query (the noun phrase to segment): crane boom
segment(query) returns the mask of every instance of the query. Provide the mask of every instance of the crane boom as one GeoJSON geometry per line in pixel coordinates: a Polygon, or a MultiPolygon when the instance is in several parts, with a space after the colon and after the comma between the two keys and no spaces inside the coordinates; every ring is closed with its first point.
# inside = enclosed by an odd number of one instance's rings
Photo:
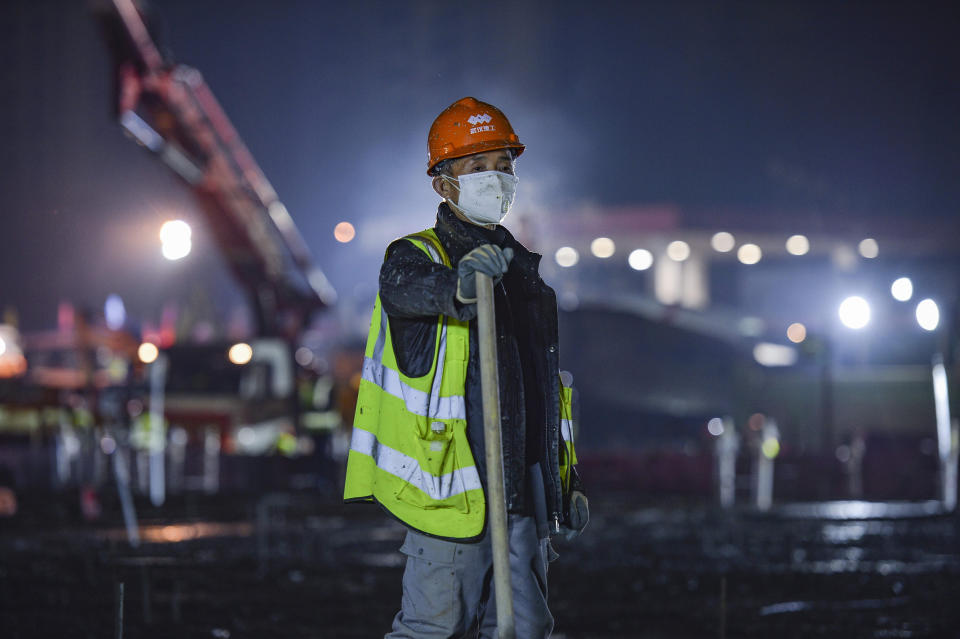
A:
{"type": "Polygon", "coordinates": [[[166,60],[152,38],[142,13],[132,0],[111,0],[111,11],[105,17],[117,68],[117,113],[120,124],[137,142],[154,153],[190,187],[202,206],[209,227],[232,272],[247,293],[254,310],[258,333],[267,335],[288,332],[291,325],[301,329],[315,310],[333,304],[337,295],[322,271],[317,267],[290,214],[252,156],[198,70],[166,60]]]}

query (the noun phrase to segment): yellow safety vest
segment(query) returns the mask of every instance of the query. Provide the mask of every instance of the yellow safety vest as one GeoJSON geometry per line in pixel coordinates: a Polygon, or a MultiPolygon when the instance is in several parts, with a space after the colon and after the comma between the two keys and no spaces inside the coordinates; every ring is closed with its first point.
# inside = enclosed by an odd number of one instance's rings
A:
{"type": "Polygon", "coordinates": [[[559,469],[563,494],[566,495],[570,493],[571,489],[572,469],[577,463],[573,437],[574,423],[572,413],[572,388],[564,387],[561,382],[559,403],[560,417],[559,424],[560,428],[559,469]]]}
{"type": "MultiPolygon", "coordinates": [[[[485,496],[467,437],[465,393],[469,343],[469,323],[438,314],[433,363],[425,376],[409,377],[400,370],[394,352],[388,317],[377,295],[365,352],[344,489],[344,500],[376,502],[409,527],[433,536],[458,540],[477,538],[483,531],[485,516],[485,496]]],[[[570,469],[576,462],[571,431],[570,388],[562,388],[560,403],[561,448],[558,462],[564,493],[569,491],[570,469]]],[[[452,266],[433,228],[405,237],[437,262],[452,266]]]]}

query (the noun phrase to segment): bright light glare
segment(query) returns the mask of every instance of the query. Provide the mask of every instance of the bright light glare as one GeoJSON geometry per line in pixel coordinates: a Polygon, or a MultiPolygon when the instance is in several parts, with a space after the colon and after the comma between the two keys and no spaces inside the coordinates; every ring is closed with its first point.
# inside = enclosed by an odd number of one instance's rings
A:
{"type": "Polygon", "coordinates": [[[841,322],[847,327],[853,329],[861,329],[869,323],[871,316],[871,311],[868,302],[863,298],[859,296],[852,296],[845,299],[840,305],[838,312],[841,322]]]}
{"type": "Polygon", "coordinates": [[[748,243],[741,246],[738,250],[737,255],[740,262],[747,265],[752,265],[758,263],[762,257],[762,251],[758,245],[750,243],[748,243]]]}
{"type": "Polygon", "coordinates": [[[628,260],[629,266],[635,270],[641,271],[649,269],[653,263],[653,255],[649,250],[643,249],[636,249],[630,253],[628,260]]]}
{"type": "Polygon", "coordinates": [[[753,354],[756,361],[761,365],[770,367],[783,366],[790,366],[796,363],[798,356],[796,349],[790,346],[764,342],[757,343],[753,350],[753,354]]]}
{"type": "Polygon", "coordinates": [[[690,254],[690,246],[685,242],[681,240],[677,240],[670,243],[667,248],[667,256],[674,261],[681,262],[689,258],[690,254]]]}
{"type": "Polygon", "coordinates": [[[591,251],[593,255],[599,258],[604,259],[611,257],[615,252],[615,244],[610,238],[604,237],[597,237],[591,243],[591,251]]]}
{"type": "Polygon", "coordinates": [[[718,252],[726,253],[732,250],[735,245],[735,237],[729,232],[722,231],[713,235],[711,239],[711,247],[718,252]]]}
{"type": "Polygon", "coordinates": [[[790,237],[786,242],[786,248],[789,253],[796,256],[802,256],[809,252],[810,246],[808,238],[806,236],[797,234],[790,237]]]}
{"type": "Polygon", "coordinates": [[[231,346],[228,352],[228,358],[233,364],[240,365],[247,364],[252,358],[253,351],[251,346],[248,344],[240,342],[231,346]]]}
{"type": "Polygon", "coordinates": [[[161,251],[163,256],[167,259],[172,261],[181,259],[189,255],[192,248],[192,231],[190,225],[181,220],[166,221],[160,228],[161,251]]]}
{"type": "Polygon", "coordinates": [[[919,302],[916,308],[916,318],[918,323],[924,330],[931,331],[935,330],[939,324],[940,315],[938,306],[934,300],[928,298],[919,302]]]}
{"type": "Polygon", "coordinates": [[[879,252],[878,244],[876,240],[872,238],[866,238],[859,243],[859,251],[862,256],[869,259],[876,258],[879,252]]]}
{"type": "Polygon", "coordinates": [[[716,417],[709,420],[707,424],[707,429],[710,434],[717,437],[723,434],[725,429],[723,423],[722,419],[716,417]]]}
{"type": "Polygon", "coordinates": [[[903,302],[910,300],[913,294],[913,288],[912,281],[907,277],[901,277],[894,281],[891,286],[891,295],[897,300],[903,302]]]}
{"type": "Polygon", "coordinates": [[[350,222],[342,221],[335,226],[334,235],[336,240],[341,243],[347,243],[354,239],[356,233],[354,227],[350,222]]]}
{"type": "Polygon", "coordinates": [[[155,344],[148,342],[143,342],[138,348],[138,357],[140,361],[146,364],[150,364],[156,360],[159,354],[159,349],[155,344]]]}
{"type": "Polygon", "coordinates": [[[796,343],[801,343],[806,339],[807,331],[805,326],[801,323],[792,323],[787,330],[787,336],[790,341],[796,343]]]}
{"type": "Polygon", "coordinates": [[[2,337],[0,337],[0,355],[3,355],[6,351],[6,344],[2,337]]]}
{"type": "Polygon", "coordinates": [[[575,248],[565,246],[558,249],[555,254],[555,260],[560,267],[573,267],[579,260],[579,255],[575,248]]]}

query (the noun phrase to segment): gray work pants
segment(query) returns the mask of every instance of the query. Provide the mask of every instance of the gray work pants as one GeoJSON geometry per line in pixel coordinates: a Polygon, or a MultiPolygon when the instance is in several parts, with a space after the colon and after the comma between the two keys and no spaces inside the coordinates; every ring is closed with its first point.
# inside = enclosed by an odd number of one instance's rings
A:
{"type": "MultiPolygon", "coordinates": [[[[464,637],[479,637],[493,639],[497,637],[491,544],[488,533],[478,543],[457,543],[435,539],[409,530],[400,551],[407,556],[403,582],[402,608],[394,618],[392,631],[384,639],[458,639],[464,637]]],[[[525,639],[549,638],[553,627],[553,618],[547,606],[547,570],[550,550],[548,538],[539,538],[535,518],[511,514],[508,518],[511,574],[516,636],[525,639]]]]}

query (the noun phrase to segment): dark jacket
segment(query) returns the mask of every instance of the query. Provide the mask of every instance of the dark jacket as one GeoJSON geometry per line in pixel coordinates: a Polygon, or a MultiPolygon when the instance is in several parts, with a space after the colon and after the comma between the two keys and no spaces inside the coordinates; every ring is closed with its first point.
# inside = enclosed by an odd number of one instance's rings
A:
{"type": "MultiPolygon", "coordinates": [[[[501,225],[491,231],[459,220],[445,203],[439,206],[435,230],[453,265],[474,248],[490,242],[515,251],[508,272],[495,288],[495,301],[505,486],[509,511],[532,515],[534,496],[527,494],[526,470],[538,463],[543,475],[547,512],[555,523],[565,520],[567,498],[562,493],[557,464],[560,441],[558,408],[559,382],[558,334],[556,296],[537,274],[541,256],[526,249],[501,225]]],[[[432,363],[437,313],[463,320],[475,319],[477,306],[460,304],[455,298],[458,278],[457,269],[434,263],[429,256],[408,241],[400,239],[390,245],[380,273],[380,300],[390,319],[391,335],[398,364],[406,375],[417,376],[427,373],[432,363]]],[[[469,357],[465,392],[468,440],[482,481],[486,486],[485,457],[477,332],[476,321],[469,322],[469,357]]],[[[580,489],[575,473],[576,489],[580,489]]]]}

